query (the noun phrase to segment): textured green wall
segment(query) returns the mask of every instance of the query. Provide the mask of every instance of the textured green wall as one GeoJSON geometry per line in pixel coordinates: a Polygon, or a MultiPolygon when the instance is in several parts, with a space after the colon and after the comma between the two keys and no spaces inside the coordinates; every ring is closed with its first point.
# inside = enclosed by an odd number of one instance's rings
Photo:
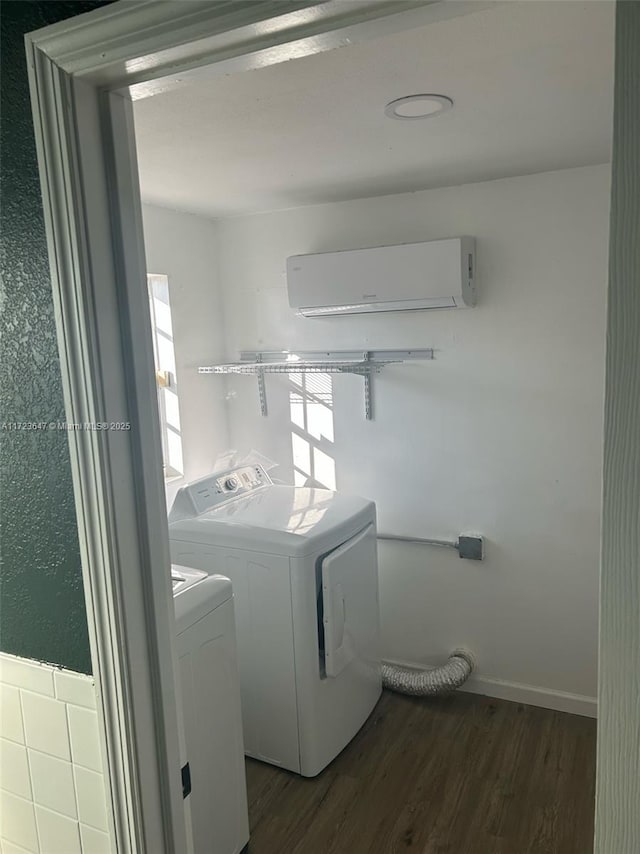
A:
{"type": "Polygon", "coordinates": [[[31,115],[23,34],[105,4],[92,2],[29,2],[14,0],[2,3],[0,11],[1,43],[1,153],[0,270],[2,275],[0,361],[0,489],[0,650],[14,654],[55,663],[80,672],[91,673],[91,665],[67,440],[66,433],[6,429],[13,422],[64,421],[64,412],[46,243],[31,115]]]}

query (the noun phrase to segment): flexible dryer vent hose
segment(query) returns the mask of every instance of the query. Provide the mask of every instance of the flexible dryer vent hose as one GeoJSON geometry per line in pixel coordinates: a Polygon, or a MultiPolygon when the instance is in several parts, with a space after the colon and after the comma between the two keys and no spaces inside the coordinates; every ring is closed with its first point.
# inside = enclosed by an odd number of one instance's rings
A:
{"type": "Polygon", "coordinates": [[[473,654],[463,649],[457,649],[450,656],[446,664],[429,670],[417,670],[390,664],[382,664],[382,681],[385,688],[401,693],[414,696],[433,696],[448,693],[461,686],[467,679],[471,673],[475,664],[473,654]]]}

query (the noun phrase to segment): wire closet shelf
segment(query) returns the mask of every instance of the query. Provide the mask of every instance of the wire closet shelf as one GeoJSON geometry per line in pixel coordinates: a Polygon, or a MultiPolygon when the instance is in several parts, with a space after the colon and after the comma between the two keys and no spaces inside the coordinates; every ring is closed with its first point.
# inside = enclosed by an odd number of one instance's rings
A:
{"type": "Polygon", "coordinates": [[[434,359],[434,349],[414,349],[409,350],[333,351],[241,351],[240,361],[199,367],[197,372],[201,374],[236,375],[252,375],[257,377],[261,412],[264,417],[268,414],[265,379],[266,373],[281,374],[320,373],[327,374],[349,373],[364,376],[365,409],[365,415],[368,420],[373,419],[371,378],[373,374],[381,372],[384,367],[409,361],[425,361],[434,359]]]}

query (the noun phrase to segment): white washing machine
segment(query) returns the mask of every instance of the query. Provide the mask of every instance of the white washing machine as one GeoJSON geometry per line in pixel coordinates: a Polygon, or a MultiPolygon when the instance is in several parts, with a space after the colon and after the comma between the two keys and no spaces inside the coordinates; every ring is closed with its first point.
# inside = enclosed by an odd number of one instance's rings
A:
{"type": "Polygon", "coordinates": [[[188,774],[183,771],[183,784],[191,789],[188,799],[194,854],[239,854],[249,842],[249,829],[247,799],[232,586],[228,578],[174,565],[172,571],[179,679],[182,697],[188,774]]]}
{"type": "Polygon", "coordinates": [[[371,501],[326,490],[275,485],[259,464],[209,476],[183,487],[178,491],[169,518],[172,561],[211,573],[221,573],[231,579],[234,593],[245,751],[250,756],[308,776],[315,776],[347,745],[369,716],[381,693],[381,681],[375,505],[371,501]]]}

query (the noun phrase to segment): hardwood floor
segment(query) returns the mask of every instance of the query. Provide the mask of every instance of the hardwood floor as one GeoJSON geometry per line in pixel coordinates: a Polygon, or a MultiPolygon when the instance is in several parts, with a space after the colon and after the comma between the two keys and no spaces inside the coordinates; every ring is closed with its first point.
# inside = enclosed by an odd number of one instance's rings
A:
{"type": "Polygon", "coordinates": [[[385,692],[363,730],[319,777],[309,780],[249,759],[247,765],[251,831],[250,854],[494,854],[589,854],[592,850],[596,729],[594,720],[464,693],[428,700],[411,698],[385,692]]]}

